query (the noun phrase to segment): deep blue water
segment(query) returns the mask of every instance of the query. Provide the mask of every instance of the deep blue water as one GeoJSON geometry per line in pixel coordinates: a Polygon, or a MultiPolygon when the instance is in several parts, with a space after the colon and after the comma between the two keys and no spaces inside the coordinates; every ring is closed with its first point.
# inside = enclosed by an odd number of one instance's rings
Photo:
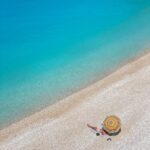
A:
{"type": "Polygon", "coordinates": [[[84,87],[101,78],[104,73],[115,68],[121,63],[135,56],[140,53],[145,49],[150,47],[150,0],[144,0],[75,0],[77,1],[65,0],[6,0],[4,1],[0,1],[0,128],[1,128],[34,112],[84,87]]]}

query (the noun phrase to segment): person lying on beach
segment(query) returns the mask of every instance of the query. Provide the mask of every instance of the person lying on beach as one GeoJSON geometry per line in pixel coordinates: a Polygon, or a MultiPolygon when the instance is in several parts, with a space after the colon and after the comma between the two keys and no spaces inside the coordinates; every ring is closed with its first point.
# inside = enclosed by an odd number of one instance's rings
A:
{"type": "Polygon", "coordinates": [[[97,136],[102,135],[106,135],[106,132],[102,129],[98,127],[93,126],[89,124],[87,124],[88,127],[95,131],[97,136]]]}

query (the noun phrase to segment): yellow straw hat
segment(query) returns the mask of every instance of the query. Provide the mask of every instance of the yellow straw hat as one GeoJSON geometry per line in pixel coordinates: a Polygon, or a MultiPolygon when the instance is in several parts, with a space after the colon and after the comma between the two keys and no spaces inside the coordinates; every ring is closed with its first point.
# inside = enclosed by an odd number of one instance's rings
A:
{"type": "Polygon", "coordinates": [[[105,120],[103,122],[103,128],[107,133],[111,135],[112,133],[112,135],[117,133],[120,132],[121,128],[121,123],[120,119],[116,116],[114,115],[110,115],[112,116],[107,116],[105,120]]]}

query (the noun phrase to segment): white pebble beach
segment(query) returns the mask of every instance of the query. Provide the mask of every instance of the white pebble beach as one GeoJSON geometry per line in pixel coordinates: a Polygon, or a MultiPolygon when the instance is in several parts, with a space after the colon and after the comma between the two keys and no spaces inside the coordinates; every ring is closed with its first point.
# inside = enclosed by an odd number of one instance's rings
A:
{"type": "Polygon", "coordinates": [[[46,108],[40,112],[38,112],[4,129],[0,130],[0,150],[149,150],[150,148],[150,53],[149,53],[129,63],[103,79],[92,85],[46,108]],[[117,116],[121,119],[122,125],[122,129],[120,134],[116,136],[111,136],[112,141],[107,141],[108,136],[97,136],[85,125],[88,123],[99,127],[106,116],[112,114],[117,116]]]}

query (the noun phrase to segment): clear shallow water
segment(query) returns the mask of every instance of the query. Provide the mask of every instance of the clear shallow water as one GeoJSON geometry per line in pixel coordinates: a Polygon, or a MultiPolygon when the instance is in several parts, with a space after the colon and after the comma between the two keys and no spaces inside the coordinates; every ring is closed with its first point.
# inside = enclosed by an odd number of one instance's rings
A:
{"type": "Polygon", "coordinates": [[[13,1],[7,0],[4,2],[0,2],[0,128],[10,124],[15,121],[24,117],[29,114],[70,94],[75,91],[92,83],[96,79],[100,78],[104,73],[115,68],[121,63],[128,59],[133,57],[145,49],[150,47],[150,2],[143,0],[122,0],[121,2],[118,0],[99,1],[94,0],[66,1],[68,0],[60,1],[59,0],[53,1],[44,0],[21,1],[17,0],[13,1]]]}

